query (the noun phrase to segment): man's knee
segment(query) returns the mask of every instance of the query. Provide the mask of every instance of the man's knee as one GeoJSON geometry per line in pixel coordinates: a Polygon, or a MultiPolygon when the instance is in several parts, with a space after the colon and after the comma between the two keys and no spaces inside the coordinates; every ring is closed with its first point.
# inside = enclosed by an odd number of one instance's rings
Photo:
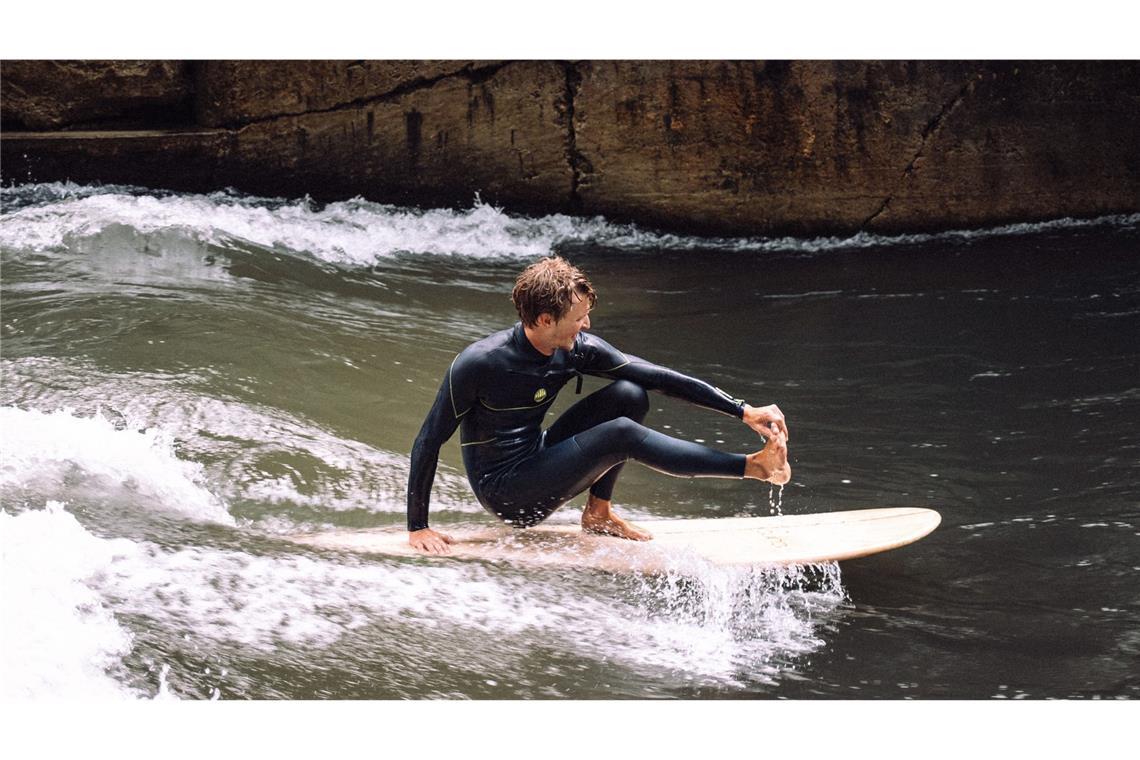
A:
{"type": "Polygon", "coordinates": [[[644,388],[637,384],[626,380],[617,380],[609,386],[617,402],[620,406],[623,416],[639,422],[645,418],[649,407],[648,395],[644,388]]]}
{"type": "Polygon", "coordinates": [[[611,440],[611,445],[616,449],[627,455],[631,452],[635,445],[639,443],[644,437],[646,429],[637,421],[624,415],[606,423],[608,427],[607,433],[611,440]]]}

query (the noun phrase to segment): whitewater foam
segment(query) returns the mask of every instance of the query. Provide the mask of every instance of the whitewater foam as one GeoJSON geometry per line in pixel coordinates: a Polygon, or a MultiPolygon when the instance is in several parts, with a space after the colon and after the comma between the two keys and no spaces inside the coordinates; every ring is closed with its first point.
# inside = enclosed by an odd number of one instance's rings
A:
{"type": "Polygon", "coordinates": [[[103,194],[64,195],[58,200],[17,209],[0,219],[0,247],[36,251],[83,248],[82,240],[105,234],[107,229],[126,228],[143,237],[176,230],[201,243],[229,246],[236,240],[284,254],[308,256],[333,264],[352,267],[370,265],[383,258],[402,253],[490,258],[539,256],[550,252],[551,243],[577,224],[568,217],[550,217],[538,221],[512,217],[495,208],[479,203],[469,210],[418,210],[372,203],[356,199],[315,209],[307,199],[285,203],[218,193],[207,195],[135,195],[114,188],[103,194]]]}
{"type": "MultiPolygon", "coordinates": [[[[39,417],[24,416],[25,423],[13,434],[33,436],[38,443],[27,454],[13,458],[4,484],[44,477],[42,459],[57,463],[49,468],[58,476],[68,461],[114,457],[114,462],[91,463],[87,471],[115,470],[116,482],[144,482],[185,491],[191,503],[213,500],[231,506],[240,502],[301,506],[320,512],[367,511],[402,514],[405,510],[408,457],[339,436],[311,422],[272,408],[202,395],[188,389],[201,381],[192,375],[120,374],[104,371],[87,361],[33,357],[0,361],[5,379],[2,403],[62,414],[68,408],[78,428],[59,420],[51,429],[32,430],[39,417]],[[160,450],[159,462],[111,453],[138,442],[141,434],[160,450]],[[80,429],[86,431],[90,451],[85,455],[72,452],[70,460],[60,452],[81,445],[80,429]],[[209,466],[186,462],[186,458],[209,461],[209,466]],[[52,444],[45,439],[56,434],[65,438],[52,444]],[[303,461],[307,466],[305,475],[294,467],[303,461]],[[171,452],[173,441],[177,441],[178,457],[171,452]]],[[[437,474],[433,511],[481,514],[464,476],[441,469],[437,474]]],[[[272,532],[291,532],[322,527],[269,518],[259,521],[258,528],[272,532]]],[[[22,439],[12,438],[13,448],[22,439]]]]}
{"type": "MultiPolygon", "coordinates": [[[[837,574],[815,592],[805,589],[801,570],[729,571],[708,567],[681,577],[616,579],[599,587],[596,577],[564,578],[478,564],[425,565],[419,562],[366,562],[342,555],[264,554],[197,546],[176,547],[93,536],[59,502],[50,502],[46,509],[0,515],[0,544],[3,548],[6,695],[17,697],[135,698],[149,696],[125,685],[140,680],[124,672],[122,660],[133,649],[134,637],[116,618],[125,616],[148,628],[148,654],[184,651],[186,663],[200,660],[206,652],[228,652],[226,661],[247,660],[257,651],[275,657],[300,650],[299,663],[329,652],[364,663],[393,659],[410,673],[390,687],[401,693],[415,693],[415,673],[438,659],[462,657],[466,668],[508,681],[527,671],[534,643],[579,657],[612,662],[637,672],[678,671],[691,683],[773,682],[791,660],[819,648],[818,621],[843,599],[837,574]],[[496,643],[470,652],[473,640],[496,643]]],[[[177,672],[182,696],[232,694],[223,669],[204,676],[177,672]]],[[[162,664],[155,697],[175,697],[169,665],[162,664]]]]}
{"type": "Polygon", "coordinates": [[[237,240],[287,255],[311,258],[341,267],[365,267],[400,254],[470,257],[484,259],[526,259],[549,255],[566,247],[583,244],[622,251],[820,252],[927,243],[940,240],[968,242],[998,236],[1021,235],[1084,227],[1140,225],[1140,214],[1005,225],[986,229],[883,236],[864,232],[844,237],[701,237],[660,233],[629,224],[614,224],[601,217],[575,217],[558,214],[535,218],[511,214],[475,199],[472,208],[424,210],[370,202],[359,198],[318,207],[308,199],[291,200],[260,198],[227,191],[203,195],[170,193],[118,186],[98,187],[56,184],[21,186],[2,189],[6,211],[0,221],[0,247],[12,251],[39,251],[82,246],[83,239],[101,235],[106,228],[123,227],[145,236],[176,231],[203,244],[230,246],[237,240]]]}
{"type": "Polygon", "coordinates": [[[11,407],[1,407],[0,419],[0,487],[31,487],[36,491],[67,494],[67,481],[77,469],[87,479],[102,479],[151,497],[155,507],[196,520],[233,525],[234,521],[223,502],[203,486],[204,476],[201,465],[179,459],[174,452],[172,439],[160,429],[142,430],[121,430],[101,414],[90,417],[75,416],[69,409],[47,413],[11,407]]]}
{"type": "Polygon", "coordinates": [[[469,666],[500,675],[524,669],[534,643],[583,656],[616,662],[635,670],[679,670],[701,681],[773,680],[787,662],[823,644],[816,634],[817,618],[843,600],[837,574],[818,591],[805,591],[801,570],[735,571],[710,568],[671,584],[644,582],[616,596],[576,584],[571,578],[557,583],[512,569],[469,564],[431,566],[413,562],[360,562],[339,556],[261,556],[193,547],[173,552],[151,546],[146,551],[106,569],[101,590],[116,601],[116,610],[148,618],[163,629],[191,631],[193,638],[225,647],[246,647],[272,653],[283,649],[334,650],[365,662],[391,656],[405,659],[407,669],[418,669],[476,637],[498,642],[491,652],[461,652],[469,666]],[[342,639],[358,630],[382,624],[388,632],[398,622],[422,643],[412,648],[385,639],[364,637],[347,644],[342,639]]]}
{"type": "Polygon", "coordinates": [[[0,510],[0,543],[2,563],[2,615],[3,645],[0,657],[3,663],[2,694],[9,699],[57,699],[96,700],[140,697],[111,674],[132,647],[132,635],[119,624],[101,596],[87,584],[120,557],[135,555],[135,546],[125,539],[104,540],[88,533],[60,502],[48,502],[45,508],[12,515],[0,510]]]}

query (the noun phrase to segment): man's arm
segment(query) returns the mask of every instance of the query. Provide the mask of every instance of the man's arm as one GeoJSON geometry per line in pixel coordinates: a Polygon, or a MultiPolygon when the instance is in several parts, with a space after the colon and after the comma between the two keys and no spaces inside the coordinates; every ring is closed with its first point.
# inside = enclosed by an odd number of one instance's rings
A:
{"type": "Polygon", "coordinates": [[[474,388],[464,379],[470,375],[459,355],[453,362],[443,380],[434,402],[413,445],[407,493],[407,522],[410,543],[417,549],[431,553],[449,554],[448,544],[451,538],[428,528],[428,514],[431,489],[437,468],[440,448],[454,433],[464,415],[469,412],[474,402],[474,388]]]}
{"type": "Polygon", "coordinates": [[[584,363],[580,370],[585,373],[615,379],[626,379],[648,390],[654,390],[742,420],[757,432],[770,438],[775,430],[787,435],[786,420],[777,406],[753,407],[706,382],[628,354],[624,354],[599,337],[588,333],[580,336],[580,346],[584,363]]]}

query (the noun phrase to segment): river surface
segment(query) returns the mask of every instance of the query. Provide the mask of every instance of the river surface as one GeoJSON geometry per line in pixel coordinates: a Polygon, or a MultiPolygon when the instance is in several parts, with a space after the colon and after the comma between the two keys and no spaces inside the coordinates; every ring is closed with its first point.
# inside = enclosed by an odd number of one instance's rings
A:
{"type": "MultiPolygon", "coordinates": [[[[1140,697],[1140,215],[932,235],[838,239],[707,239],[661,234],[596,218],[520,217],[477,202],[467,209],[417,211],[356,200],[322,206],[303,200],[57,184],[3,189],[0,450],[4,696],[16,698],[179,699],[626,698],[822,698],[1115,699],[1140,697]],[[623,350],[702,378],[754,404],[778,403],[788,416],[794,480],[781,491],[750,481],[672,479],[631,463],[614,497],[634,519],[790,514],[885,506],[923,506],[941,511],[942,527],[915,545],[862,560],[788,570],[691,568],[684,575],[636,576],[420,559],[387,559],[307,548],[286,540],[299,532],[403,525],[410,447],[451,358],[468,343],[516,321],[508,293],[522,266],[555,251],[586,270],[601,294],[591,329],[623,350]]],[[[738,421],[654,394],[647,423],[662,432],[740,453],[754,451],[759,439],[738,421]]],[[[469,493],[455,438],[444,447],[433,496],[434,527],[491,522],[469,493]]],[[[576,522],[581,498],[551,519],[576,522]]],[[[571,384],[554,405],[555,415],[574,402],[571,384]]]]}

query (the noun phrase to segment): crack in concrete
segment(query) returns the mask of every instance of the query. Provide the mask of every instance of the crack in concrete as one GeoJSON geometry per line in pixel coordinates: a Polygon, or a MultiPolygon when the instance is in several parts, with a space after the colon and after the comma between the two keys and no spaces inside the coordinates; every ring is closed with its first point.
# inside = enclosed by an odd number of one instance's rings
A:
{"type": "Polygon", "coordinates": [[[886,211],[893,199],[894,195],[893,193],[881,202],[877,210],[863,221],[860,227],[860,231],[864,231],[871,222],[886,211]]]}
{"type": "Polygon", "coordinates": [[[504,61],[486,66],[467,64],[457,70],[430,77],[419,77],[400,84],[384,93],[355,99],[323,109],[310,109],[294,112],[286,112],[262,117],[246,122],[227,127],[237,132],[273,121],[310,115],[334,113],[341,111],[357,109],[374,104],[392,101],[416,91],[433,87],[440,82],[453,77],[460,77],[473,84],[480,84],[490,79],[501,70],[516,61],[504,61]]]}
{"type": "Polygon", "coordinates": [[[582,201],[579,191],[582,176],[583,168],[590,169],[589,163],[582,154],[578,151],[575,121],[575,102],[581,87],[582,76],[575,63],[563,63],[566,80],[564,117],[566,120],[566,158],[571,174],[571,180],[569,192],[569,203],[574,208],[581,208],[582,201]]]}
{"type": "Polygon", "coordinates": [[[904,170],[903,177],[913,176],[916,162],[922,157],[932,136],[940,130],[943,121],[954,111],[958,108],[965,98],[973,89],[977,77],[972,75],[951,102],[943,106],[939,113],[929,121],[922,134],[922,142],[918,151],[904,170]]]}
{"type": "Polygon", "coordinates": [[[898,184],[906,181],[915,175],[917,162],[923,157],[928,146],[933,138],[940,130],[945,119],[959,107],[969,93],[973,90],[975,83],[980,77],[976,74],[971,74],[954,98],[944,105],[936,115],[930,119],[922,131],[920,145],[917,151],[903,171],[895,189],[882,201],[877,210],[864,220],[860,227],[860,231],[866,230],[867,226],[887,210],[898,191],[898,184]]]}

